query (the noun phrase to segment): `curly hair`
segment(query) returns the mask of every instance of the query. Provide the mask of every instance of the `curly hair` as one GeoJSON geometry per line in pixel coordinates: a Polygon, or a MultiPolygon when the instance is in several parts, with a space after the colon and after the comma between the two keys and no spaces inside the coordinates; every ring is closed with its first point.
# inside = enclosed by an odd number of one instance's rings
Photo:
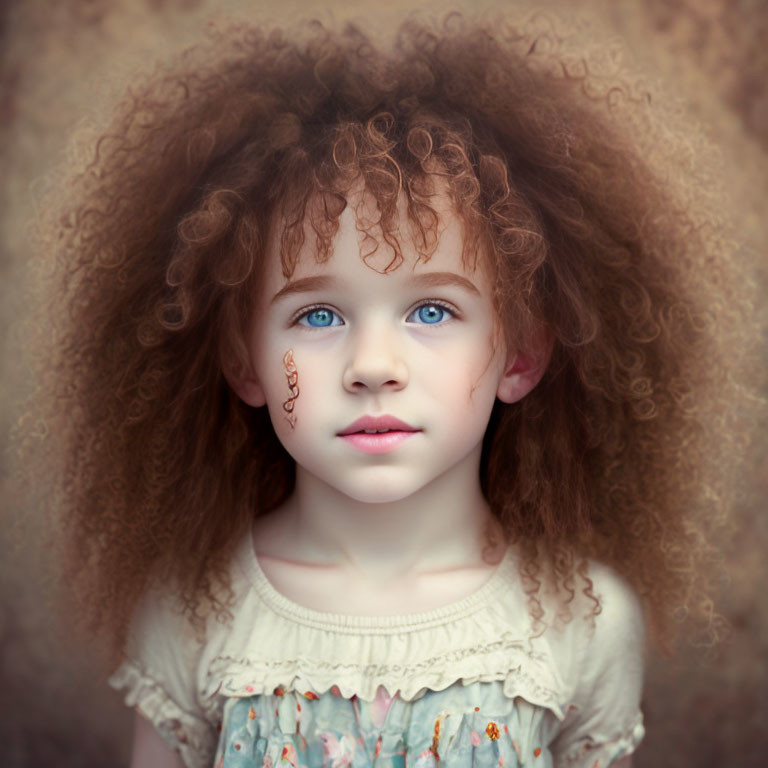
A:
{"type": "Polygon", "coordinates": [[[717,226],[700,176],[674,176],[683,140],[654,111],[649,94],[619,74],[595,73],[584,56],[574,58],[541,23],[474,23],[452,14],[440,23],[406,21],[391,46],[380,46],[353,24],[334,31],[315,22],[286,33],[240,25],[213,32],[210,40],[131,88],[86,165],[67,183],[67,203],[49,217],[45,237],[50,325],[39,345],[39,387],[30,410],[39,429],[26,431],[24,470],[33,482],[52,476],[67,594],[91,630],[106,631],[119,653],[133,606],[152,577],[174,582],[191,615],[207,606],[226,615],[229,557],[255,516],[278,506],[292,491],[295,467],[271,428],[266,410],[249,408],[229,388],[225,374],[242,359],[268,228],[277,210],[286,215],[282,243],[284,273],[291,274],[309,219],[320,259],[328,258],[350,178],[361,180],[379,208],[378,230],[398,266],[398,200],[404,199],[417,242],[428,252],[439,221],[430,201],[435,176],[442,178],[466,230],[465,252],[486,252],[494,272],[495,302],[503,329],[523,344],[543,324],[555,340],[551,362],[538,388],[516,405],[495,404],[483,446],[480,486],[509,538],[519,544],[532,613],[541,618],[540,586],[547,573],[572,598],[577,577],[591,596],[586,558],[600,559],[625,576],[645,601],[655,635],[664,644],[681,615],[716,635],[710,568],[717,558],[711,539],[730,509],[735,465],[755,379],[751,276],[717,226]]]}

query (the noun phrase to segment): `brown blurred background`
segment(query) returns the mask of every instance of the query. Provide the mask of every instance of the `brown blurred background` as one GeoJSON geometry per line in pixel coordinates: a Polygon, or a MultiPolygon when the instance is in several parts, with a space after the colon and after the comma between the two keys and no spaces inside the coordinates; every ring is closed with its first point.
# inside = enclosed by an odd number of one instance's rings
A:
{"type": "MultiPolygon", "coordinates": [[[[29,386],[15,346],[16,321],[25,311],[25,265],[29,247],[28,226],[34,218],[37,191],[68,150],[68,140],[81,123],[103,124],[111,102],[133,72],[195,40],[210,14],[291,20],[309,14],[325,19],[353,17],[364,20],[373,0],[219,0],[0,0],[0,430],[7,435],[18,402],[29,386]]],[[[624,38],[642,67],[688,101],[688,107],[722,155],[724,181],[744,239],[760,251],[765,271],[768,222],[768,0],[559,0],[570,11],[593,13],[608,34],[624,38]]],[[[0,540],[0,767],[20,768],[128,765],[131,714],[99,678],[103,662],[97,649],[65,647],[54,633],[42,599],[51,571],[34,533],[45,525],[46,509],[28,509],[12,500],[8,456],[0,458],[3,515],[0,536],[12,520],[23,521],[29,534],[21,549],[0,540]]],[[[768,465],[763,444],[744,457],[753,479],[736,514],[738,535],[728,547],[729,579],[723,584],[721,608],[733,626],[733,635],[714,660],[650,660],[645,696],[647,736],[634,761],[639,768],[731,766],[762,768],[768,764],[768,592],[765,554],[768,550],[768,465]]],[[[414,7],[406,0],[389,0],[387,7],[397,14],[414,7]]],[[[536,4],[557,8],[557,1],[536,4]]],[[[453,7],[470,7],[460,0],[453,7]]]]}

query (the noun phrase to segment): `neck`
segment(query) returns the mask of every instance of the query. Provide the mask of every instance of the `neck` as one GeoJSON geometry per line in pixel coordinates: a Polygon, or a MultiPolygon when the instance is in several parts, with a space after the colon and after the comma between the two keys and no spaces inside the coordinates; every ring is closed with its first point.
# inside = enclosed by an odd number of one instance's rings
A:
{"type": "Polygon", "coordinates": [[[449,570],[498,562],[504,550],[499,524],[492,515],[480,489],[479,480],[480,445],[464,461],[416,492],[400,500],[378,503],[364,503],[351,498],[297,466],[296,488],[284,511],[290,518],[297,560],[345,567],[364,576],[389,579],[418,572],[449,570]]]}

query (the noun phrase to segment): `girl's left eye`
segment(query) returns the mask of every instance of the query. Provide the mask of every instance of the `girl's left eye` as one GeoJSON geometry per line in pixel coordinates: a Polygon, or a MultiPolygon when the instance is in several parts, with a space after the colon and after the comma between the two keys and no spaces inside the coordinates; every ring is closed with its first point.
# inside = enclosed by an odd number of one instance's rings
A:
{"type": "Polygon", "coordinates": [[[417,307],[408,317],[406,322],[414,322],[420,324],[424,324],[433,325],[440,324],[445,320],[456,316],[455,312],[447,306],[440,303],[432,302],[428,302],[417,307]]]}
{"type": "Polygon", "coordinates": [[[326,307],[315,307],[308,310],[295,319],[297,323],[306,327],[318,328],[342,325],[344,324],[338,314],[332,310],[326,307]]]}

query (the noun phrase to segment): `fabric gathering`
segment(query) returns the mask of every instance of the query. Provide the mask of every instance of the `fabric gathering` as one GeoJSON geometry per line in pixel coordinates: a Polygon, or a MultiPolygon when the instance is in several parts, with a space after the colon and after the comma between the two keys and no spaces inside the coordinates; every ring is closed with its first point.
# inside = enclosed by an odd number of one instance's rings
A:
{"type": "Polygon", "coordinates": [[[231,629],[210,617],[205,644],[196,642],[184,618],[158,593],[150,593],[142,606],[129,640],[129,659],[110,677],[110,685],[125,692],[126,702],[151,722],[191,768],[239,766],[448,766],[586,766],[599,768],[634,750],[644,735],[640,705],[643,671],[643,622],[641,608],[627,585],[612,570],[593,564],[592,574],[603,609],[592,621],[575,620],[531,638],[527,609],[514,588],[518,570],[511,547],[486,586],[459,602],[421,614],[373,618],[337,615],[306,609],[277,593],[259,567],[250,538],[238,550],[232,573],[238,600],[231,629]]]}

